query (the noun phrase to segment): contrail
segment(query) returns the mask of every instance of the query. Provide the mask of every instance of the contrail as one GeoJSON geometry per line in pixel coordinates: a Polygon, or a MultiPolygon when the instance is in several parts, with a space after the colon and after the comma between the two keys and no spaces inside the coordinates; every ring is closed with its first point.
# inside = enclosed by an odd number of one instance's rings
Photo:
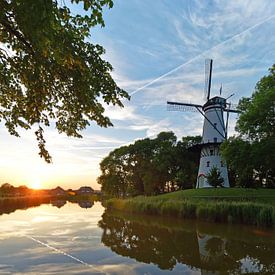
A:
{"type": "Polygon", "coordinates": [[[25,235],[25,237],[37,243],[50,249],[67,257],[77,262],[86,266],[94,269],[98,272],[102,274],[102,272],[98,271],[94,266],[87,263],[83,261],[78,258],[67,253],[48,244],[41,241],[31,236],[29,236],[25,235]]]}
{"type": "Polygon", "coordinates": [[[240,36],[245,33],[246,33],[255,28],[261,25],[275,17],[275,14],[271,16],[256,24],[237,34],[236,34],[229,38],[206,50],[182,64],[164,74],[153,80],[149,82],[143,86],[137,89],[130,93],[129,92],[130,96],[132,96],[138,92],[158,81],[175,72],[184,66],[188,64],[201,57],[211,50],[212,50],[222,45],[235,38],[240,36]]]}

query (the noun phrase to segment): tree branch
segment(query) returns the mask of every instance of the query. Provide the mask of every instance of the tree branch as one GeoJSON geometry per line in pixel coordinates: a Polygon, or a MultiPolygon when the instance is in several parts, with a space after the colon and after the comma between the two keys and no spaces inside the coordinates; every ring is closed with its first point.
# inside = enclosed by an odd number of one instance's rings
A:
{"type": "Polygon", "coordinates": [[[35,54],[33,49],[31,45],[18,30],[16,30],[10,25],[8,21],[6,22],[5,23],[5,19],[1,19],[0,22],[0,24],[2,24],[6,31],[10,33],[12,35],[16,36],[18,39],[19,40],[27,47],[32,55],[34,55],[35,54]]]}

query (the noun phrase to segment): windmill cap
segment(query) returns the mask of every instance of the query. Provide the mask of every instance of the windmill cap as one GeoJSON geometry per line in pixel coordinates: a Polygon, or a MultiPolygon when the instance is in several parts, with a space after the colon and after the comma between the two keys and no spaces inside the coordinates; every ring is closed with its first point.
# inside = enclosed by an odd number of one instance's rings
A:
{"type": "Polygon", "coordinates": [[[208,107],[217,107],[222,108],[220,107],[225,108],[226,106],[226,99],[218,96],[216,96],[212,98],[207,101],[203,106],[203,110],[208,109],[208,107]]]}

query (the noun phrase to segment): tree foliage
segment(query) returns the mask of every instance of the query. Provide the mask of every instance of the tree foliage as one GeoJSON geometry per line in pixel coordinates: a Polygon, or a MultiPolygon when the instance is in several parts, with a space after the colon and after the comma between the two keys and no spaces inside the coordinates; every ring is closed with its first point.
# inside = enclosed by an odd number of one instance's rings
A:
{"type": "Polygon", "coordinates": [[[274,138],[275,134],[275,68],[275,63],[272,68],[269,69],[269,75],[263,77],[257,84],[254,92],[250,98],[242,98],[239,103],[238,108],[241,112],[241,114],[238,120],[236,130],[243,136],[247,138],[252,141],[260,141],[267,138],[274,138]]]}
{"type": "Polygon", "coordinates": [[[223,184],[224,180],[219,169],[218,168],[214,166],[215,167],[212,167],[208,174],[206,176],[208,183],[212,186],[216,188],[217,187],[223,187],[223,184]]]}
{"type": "Polygon", "coordinates": [[[18,136],[18,126],[28,130],[34,125],[38,128],[35,132],[38,141],[41,157],[50,162],[51,158],[45,147],[45,141],[43,135],[43,126],[49,126],[53,121],[59,133],[65,133],[69,136],[81,137],[80,131],[89,125],[89,121],[95,121],[99,126],[106,127],[112,125],[111,121],[104,114],[104,108],[101,102],[122,106],[121,98],[129,98],[128,94],[117,86],[110,74],[112,66],[100,57],[104,52],[103,47],[89,42],[90,28],[98,24],[104,26],[102,12],[104,7],[112,8],[113,4],[112,0],[71,0],[71,5],[84,5],[81,14],[72,13],[70,9],[64,2],[55,0],[0,0],[0,121],[4,122],[10,134],[18,136]]]}
{"type": "Polygon", "coordinates": [[[98,182],[102,185],[102,191],[107,194],[112,196],[123,197],[131,195],[133,196],[142,194],[149,195],[158,194],[179,189],[192,188],[194,182],[196,177],[199,158],[199,152],[193,152],[188,149],[190,145],[201,141],[201,137],[186,137],[177,142],[177,139],[173,132],[162,132],[154,139],[147,138],[137,141],[133,144],[116,149],[109,154],[100,164],[102,175],[98,178],[98,182]]]}
{"type": "Polygon", "coordinates": [[[241,112],[236,128],[239,134],[237,137],[231,138],[222,145],[222,153],[228,164],[236,173],[236,180],[238,185],[246,187],[259,186],[264,185],[270,187],[275,187],[275,102],[275,65],[269,70],[269,75],[263,77],[257,84],[254,92],[250,98],[242,98],[239,103],[238,107],[241,112]]]}

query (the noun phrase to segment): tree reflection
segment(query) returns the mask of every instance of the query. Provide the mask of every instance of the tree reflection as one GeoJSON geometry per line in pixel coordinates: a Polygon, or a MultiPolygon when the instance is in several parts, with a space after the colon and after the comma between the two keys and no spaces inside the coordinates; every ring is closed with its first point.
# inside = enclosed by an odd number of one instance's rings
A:
{"type": "Polygon", "coordinates": [[[47,204],[51,202],[51,199],[46,197],[34,197],[32,198],[16,198],[4,199],[0,199],[0,215],[4,214],[8,214],[14,212],[19,209],[28,209],[28,208],[40,206],[42,204],[47,204]]]}
{"type": "Polygon", "coordinates": [[[215,224],[212,225],[212,234],[210,227],[198,226],[193,221],[192,223],[185,221],[175,224],[171,221],[165,222],[149,217],[128,216],[115,212],[106,211],[98,225],[103,229],[102,242],[113,251],[120,255],[130,257],[144,263],[152,263],[163,269],[172,270],[178,262],[187,265],[191,268],[197,268],[201,269],[202,274],[238,274],[245,272],[245,268],[250,272],[275,272],[274,261],[275,257],[274,247],[275,241],[273,237],[272,241],[252,236],[233,234],[237,232],[229,232],[218,231],[215,224]]]}
{"type": "Polygon", "coordinates": [[[172,269],[180,259],[180,261],[184,261],[188,264],[197,265],[193,262],[199,259],[198,249],[189,249],[197,245],[197,237],[195,232],[187,232],[185,235],[181,234],[175,234],[167,227],[149,226],[144,223],[135,222],[116,216],[103,213],[103,219],[99,222],[99,226],[103,229],[102,242],[107,246],[120,255],[127,256],[134,258],[145,263],[153,263],[158,265],[162,269],[172,269]]]}
{"type": "MultiPolygon", "coordinates": [[[[50,204],[55,207],[60,208],[61,208],[67,204],[68,200],[64,199],[53,199],[49,197],[30,197],[28,198],[10,198],[0,199],[0,215],[5,214],[9,214],[19,209],[24,210],[29,209],[27,208],[37,207],[43,204],[50,204]]],[[[70,203],[73,203],[79,205],[79,207],[84,208],[90,208],[94,205],[94,201],[90,200],[85,200],[81,199],[79,200],[75,199],[74,201],[70,201],[70,203]]]]}

